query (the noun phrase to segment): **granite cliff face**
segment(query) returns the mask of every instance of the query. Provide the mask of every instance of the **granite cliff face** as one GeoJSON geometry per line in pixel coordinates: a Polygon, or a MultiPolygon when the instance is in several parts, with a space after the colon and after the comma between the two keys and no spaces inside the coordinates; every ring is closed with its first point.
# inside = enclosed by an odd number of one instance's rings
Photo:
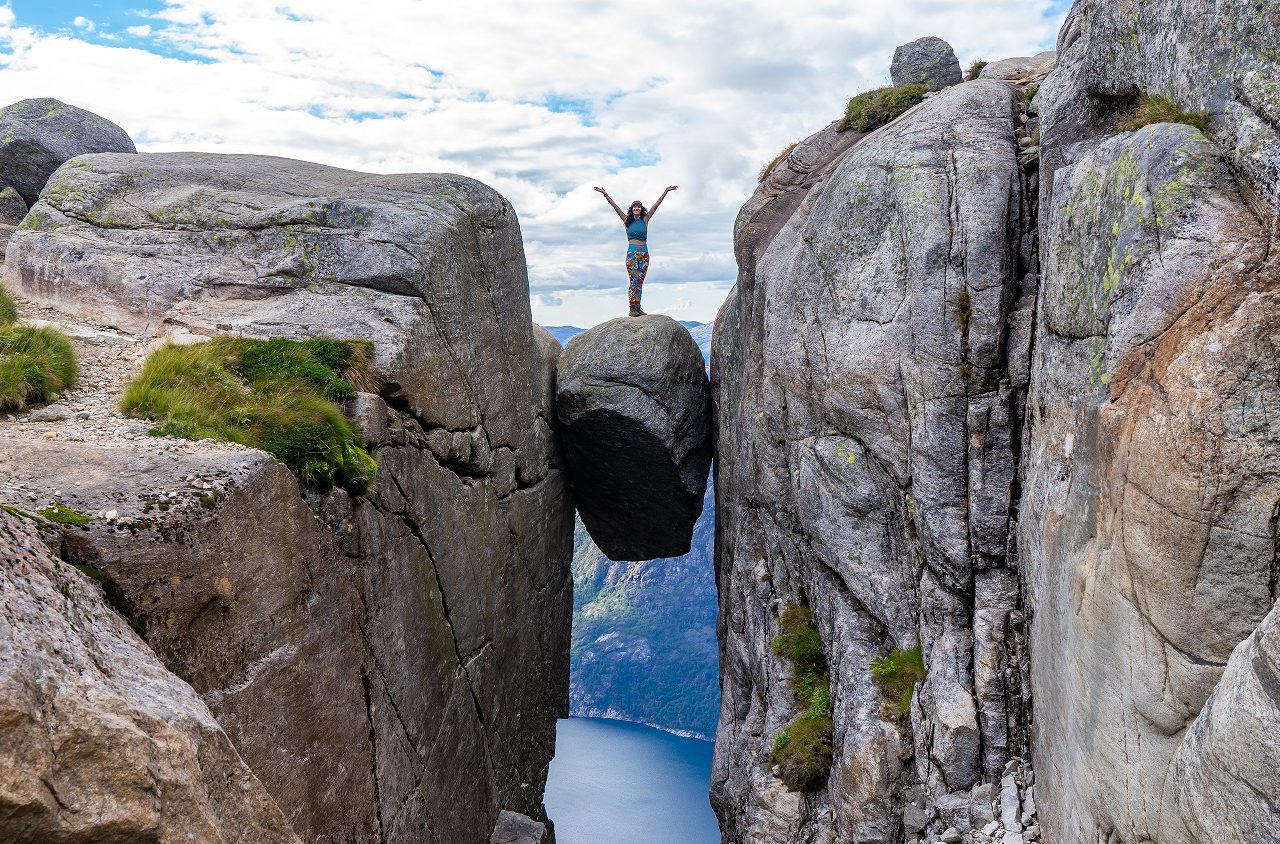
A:
{"type": "Polygon", "coordinates": [[[1026,265],[1019,246],[1033,219],[1018,159],[1019,91],[1003,82],[979,81],[946,89],[893,124],[862,139],[829,129],[800,144],[738,217],[739,283],[718,319],[712,364],[719,438],[717,472],[723,699],[712,796],[730,841],[902,840],[904,803],[911,783],[921,783],[930,795],[968,804],[969,788],[998,775],[1025,741],[1017,623],[1018,582],[1007,555],[1021,384],[1011,384],[1005,355],[1007,324],[1020,300],[1026,265]],[[811,605],[830,665],[835,757],[827,787],[808,797],[785,790],[765,761],[779,732],[796,713],[784,681],[790,669],[769,647],[786,604],[811,605]],[[918,645],[929,671],[907,718],[894,717],[871,676],[872,661],[918,645]]]}
{"type": "Polygon", "coordinates": [[[935,841],[1167,844],[1280,840],[1273,753],[1277,713],[1272,688],[1280,433],[1274,425],[1280,309],[1275,241],[1280,198],[1275,9],[1232,3],[1203,8],[1080,0],[1063,28],[1055,70],[1033,91],[1050,64],[1038,55],[1023,76],[1003,72],[946,89],[867,137],[828,128],[803,142],[770,174],[737,219],[738,284],[718,317],[712,369],[717,431],[717,546],[723,698],[712,793],[728,842],[935,841]],[[770,761],[776,738],[797,715],[788,661],[770,648],[790,604],[810,606],[830,672],[833,763],[822,787],[789,792],[770,761]],[[925,672],[900,718],[872,661],[908,653],[919,643],[925,672]],[[1143,98],[1161,95],[1186,112],[1209,111],[1206,132],[1178,121],[1121,130],[1143,98]]]}
{"type": "Polygon", "coordinates": [[[54,558],[28,520],[0,511],[0,701],[0,833],[11,844],[153,841],[168,844],[192,840],[273,844],[299,844],[281,812],[194,690],[167,670],[107,602],[100,588],[68,565],[54,558]]]}
{"type": "Polygon", "coordinates": [[[186,343],[226,331],[260,337],[359,337],[374,341],[373,384],[349,407],[379,465],[373,488],[363,497],[311,489],[263,452],[210,442],[184,443],[145,437],[145,423],[98,424],[93,411],[17,419],[0,427],[6,497],[33,510],[53,500],[97,518],[84,527],[45,524],[49,544],[101,580],[116,609],[135,626],[168,669],[194,687],[300,839],[310,842],[488,842],[502,810],[544,819],[541,801],[557,717],[567,714],[572,511],[553,433],[554,340],[532,327],[518,222],[510,205],[484,185],[454,176],[372,176],[292,161],[244,155],[84,155],[59,168],[8,247],[4,283],[28,305],[72,331],[83,357],[103,362],[65,400],[72,408],[98,400],[109,422],[121,383],[98,375],[144,355],[161,337],[186,343]]]}
{"type": "Polygon", "coordinates": [[[1044,793],[1058,795],[1040,809],[1054,842],[1276,841],[1280,782],[1266,760],[1274,745],[1275,707],[1256,695],[1276,658],[1268,620],[1276,598],[1276,514],[1280,491],[1280,432],[1269,409],[1280,398],[1275,339],[1280,328],[1275,219],[1280,206],[1279,68],[1275,63],[1280,17],[1275,8],[1233,3],[1194,9],[1160,2],[1133,14],[1114,3],[1080,2],[1059,38],[1061,63],[1042,91],[1045,183],[1051,194],[1040,210],[1045,272],[1039,301],[1019,544],[1034,614],[1031,637],[1036,730],[1034,751],[1044,793]],[[1110,117],[1137,94],[1165,96],[1211,116],[1208,132],[1167,122],[1116,135],[1110,117]]]}

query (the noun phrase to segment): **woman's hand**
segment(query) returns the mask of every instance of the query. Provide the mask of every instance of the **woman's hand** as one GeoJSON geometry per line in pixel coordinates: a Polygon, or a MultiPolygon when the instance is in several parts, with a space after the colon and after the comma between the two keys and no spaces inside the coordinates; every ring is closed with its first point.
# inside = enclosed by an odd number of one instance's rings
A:
{"type": "Polygon", "coordinates": [[[601,193],[607,197],[607,192],[604,188],[600,186],[595,186],[594,190],[601,193]]]}
{"type": "Polygon", "coordinates": [[[666,187],[665,192],[669,192],[674,191],[678,189],[678,186],[674,185],[666,187]]]}

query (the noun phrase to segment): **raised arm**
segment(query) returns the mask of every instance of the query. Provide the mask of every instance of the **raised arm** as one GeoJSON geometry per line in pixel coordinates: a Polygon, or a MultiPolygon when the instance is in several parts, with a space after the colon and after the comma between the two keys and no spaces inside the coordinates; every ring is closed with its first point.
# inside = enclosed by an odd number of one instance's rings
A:
{"type": "Polygon", "coordinates": [[[667,187],[659,198],[652,206],[649,210],[645,218],[646,223],[652,218],[668,193],[672,191],[677,190],[678,186],[673,185],[667,187]]]}
{"type": "Polygon", "coordinates": [[[602,187],[598,186],[593,189],[602,194],[609,204],[617,214],[624,224],[626,223],[626,215],[608,194],[606,190],[602,187]]]}

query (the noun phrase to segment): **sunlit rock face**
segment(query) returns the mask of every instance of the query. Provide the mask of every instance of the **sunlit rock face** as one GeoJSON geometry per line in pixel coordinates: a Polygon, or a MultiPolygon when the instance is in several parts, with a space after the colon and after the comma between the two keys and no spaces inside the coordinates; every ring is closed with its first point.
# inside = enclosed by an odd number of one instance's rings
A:
{"type": "Polygon", "coordinates": [[[711,457],[709,388],[702,354],[687,330],[670,317],[653,315],[610,320],[571,339],[560,359],[556,389],[556,406],[560,437],[579,514],[596,545],[612,560],[643,560],[681,556],[689,552],[693,529],[701,510],[711,457]]]}
{"type": "Polygon", "coordinates": [[[364,496],[310,487],[265,453],[208,441],[164,449],[140,427],[136,434],[32,439],[19,424],[0,424],[0,480],[24,472],[30,495],[60,497],[81,513],[113,513],[82,528],[63,526],[57,543],[69,558],[96,571],[166,666],[198,691],[302,841],[487,842],[503,809],[543,820],[542,795],[558,717],[567,715],[573,513],[553,429],[555,341],[532,325],[519,223],[510,204],[486,186],[458,175],[369,175],[276,157],[177,154],[82,156],[60,167],[9,245],[4,284],[28,302],[53,309],[64,322],[110,326],[110,336],[134,345],[231,333],[261,338],[360,337],[374,343],[370,382],[348,409],[378,465],[373,485],[364,496]]]}
{"type": "Polygon", "coordinates": [[[1269,742],[1254,737],[1280,728],[1273,702],[1259,698],[1277,656],[1269,613],[1276,597],[1275,514],[1280,492],[1275,406],[1280,396],[1275,340],[1280,329],[1275,232],[1280,172],[1276,57],[1280,20],[1275,8],[1235,2],[1192,8],[1176,3],[1149,3],[1140,10],[1109,2],[1079,2],[1059,36],[1059,65],[1040,93],[1046,197],[1040,215],[1043,264],[1018,543],[1033,615],[1032,640],[1038,792],[1046,840],[1068,844],[1274,840],[1280,816],[1270,796],[1280,791],[1269,742]],[[1207,133],[1176,121],[1118,131],[1140,95],[1162,95],[1187,111],[1209,111],[1207,133]]]}
{"type": "Polygon", "coordinates": [[[0,188],[12,187],[28,206],[34,204],[52,174],[65,162],[79,155],[91,153],[135,153],[136,149],[128,134],[120,127],[103,117],[52,98],[25,99],[0,109],[0,188]]]}
{"type": "Polygon", "coordinates": [[[1275,840],[1280,825],[1275,768],[1275,623],[1280,391],[1277,214],[1280,209],[1280,20],[1276,9],[1238,1],[1198,6],[1079,0],[1066,20],[1055,54],[991,62],[979,81],[948,88],[865,138],[827,128],[801,143],[767,174],[736,223],[739,282],[718,319],[712,370],[717,432],[718,569],[723,695],[712,795],[728,841],[1046,841],[1070,844],[1174,844],[1275,840]],[[829,666],[834,759],[826,785],[802,796],[784,789],[770,760],[798,709],[787,664],[771,648],[782,609],[795,602],[811,607],[829,666]],[[925,668],[905,719],[889,718],[870,661],[920,643],[925,668]],[[1141,104],[1164,117],[1133,123],[1141,104]]]}

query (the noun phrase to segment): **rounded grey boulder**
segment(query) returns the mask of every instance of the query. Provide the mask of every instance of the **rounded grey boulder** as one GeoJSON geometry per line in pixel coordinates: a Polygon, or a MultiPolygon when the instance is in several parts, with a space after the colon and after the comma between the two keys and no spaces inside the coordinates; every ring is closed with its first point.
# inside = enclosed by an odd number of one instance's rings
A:
{"type": "Polygon", "coordinates": [[[93,113],[51,98],[23,100],[0,109],[0,183],[11,185],[29,206],[33,205],[50,177],[64,162],[82,154],[103,152],[136,153],[136,148],[128,134],[119,126],[93,113]]]}
{"type": "Polygon", "coordinates": [[[931,90],[939,90],[962,82],[962,74],[958,60],[949,42],[934,36],[927,36],[897,47],[891,66],[891,78],[895,86],[919,83],[928,84],[931,90]]]}
{"type": "Polygon", "coordinates": [[[651,315],[613,319],[574,338],[559,359],[556,404],[561,440],[575,502],[583,523],[601,551],[612,560],[634,561],[673,557],[688,553],[694,525],[701,512],[711,455],[709,389],[702,353],[686,329],[670,317],[651,315]]]}

